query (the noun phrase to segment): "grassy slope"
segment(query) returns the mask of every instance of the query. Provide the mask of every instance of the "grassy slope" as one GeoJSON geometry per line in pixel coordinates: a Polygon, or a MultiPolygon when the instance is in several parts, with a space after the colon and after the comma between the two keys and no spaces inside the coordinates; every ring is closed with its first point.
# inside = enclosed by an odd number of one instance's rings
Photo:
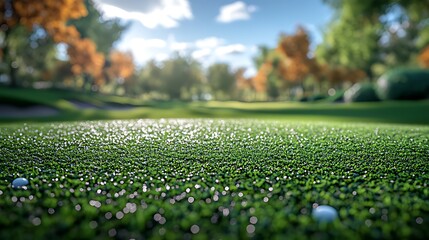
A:
{"type": "Polygon", "coordinates": [[[97,236],[104,238],[110,235],[126,239],[143,237],[188,239],[197,230],[195,237],[233,239],[250,237],[284,239],[308,237],[320,239],[381,239],[424,239],[429,233],[427,226],[429,219],[429,163],[429,127],[404,125],[320,123],[288,123],[283,121],[221,120],[142,120],[134,121],[91,122],[14,125],[0,128],[0,216],[8,216],[0,218],[0,239],[67,237],[93,239],[97,236]],[[339,220],[330,225],[316,224],[311,215],[314,204],[328,204],[339,210],[339,220]],[[16,177],[26,177],[31,181],[27,190],[13,190],[9,184],[16,177]]]}
{"type": "Polygon", "coordinates": [[[7,103],[20,106],[39,104],[49,106],[64,111],[70,111],[77,110],[75,106],[67,100],[75,100],[88,103],[98,107],[104,107],[107,103],[122,104],[139,104],[136,100],[129,98],[111,96],[95,94],[91,94],[83,92],[64,90],[40,90],[21,88],[10,88],[0,87],[0,103],[7,103]]]}
{"type": "Polygon", "coordinates": [[[23,122],[36,121],[65,121],[111,119],[165,118],[246,118],[308,121],[365,122],[376,122],[422,124],[429,124],[429,101],[396,102],[360,103],[352,104],[312,103],[286,103],[282,102],[270,103],[211,102],[197,102],[193,103],[175,102],[149,102],[143,103],[133,99],[117,97],[94,95],[88,95],[83,93],[64,91],[40,91],[28,89],[16,89],[0,88],[0,103],[6,103],[26,105],[31,104],[40,104],[50,106],[60,110],[59,116],[20,119],[0,114],[0,122],[14,122],[19,121],[23,122]],[[70,99],[86,102],[101,108],[113,103],[117,105],[124,104],[131,104],[137,106],[136,108],[121,110],[79,109],[68,100],[70,99]]]}

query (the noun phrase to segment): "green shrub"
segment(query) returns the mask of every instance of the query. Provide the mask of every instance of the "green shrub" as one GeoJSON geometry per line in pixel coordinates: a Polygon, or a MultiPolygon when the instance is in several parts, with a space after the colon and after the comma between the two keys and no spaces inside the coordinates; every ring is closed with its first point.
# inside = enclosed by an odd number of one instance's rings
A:
{"type": "Polygon", "coordinates": [[[297,97],[297,101],[302,102],[308,102],[309,100],[308,96],[303,96],[298,98],[297,97]]]}
{"type": "Polygon", "coordinates": [[[344,92],[344,101],[347,102],[368,102],[379,101],[379,99],[374,88],[373,84],[369,83],[356,83],[350,88],[344,92]]]}
{"type": "Polygon", "coordinates": [[[429,70],[419,69],[397,69],[390,71],[380,77],[377,81],[377,93],[380,98],[384,100],[408,100],[423,99],[429,97],[429,70]]]}
{"type": "Polygon", "coordinates": [[[339,103],[344,102],[344,90],[337,90],[336,89],[335,94],[332,95],[323,100],[325,102],[335,103],[339,103]]]}
{"type": "Polygon", "coordinates": [[[326,99],[327,97],[324,95],[318,94],[314,94],[316,95],[311,95],[303,96],[297,99],[297,101],[302,102],[314,102],[326,99]]]}
{"type": "Polygon", "coordinates": [[[308,97],[308,101],[312,102],[317,101],[319,101],[327,98],[327,96],[319,94],[314,94],[316,95],[312,95],[308,97]]]}

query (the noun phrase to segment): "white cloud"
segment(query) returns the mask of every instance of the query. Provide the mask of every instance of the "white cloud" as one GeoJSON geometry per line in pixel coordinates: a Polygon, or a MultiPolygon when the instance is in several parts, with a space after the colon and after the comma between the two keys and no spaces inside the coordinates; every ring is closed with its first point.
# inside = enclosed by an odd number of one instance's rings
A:
{"type": "Polygon", "coordinates": [[[246,47],[242,44],[235,44],[225,45],[225,40],[217,37],[210,37],[202,39],[196,40],[194,43],[194,50],[191,55],[197,60],[210,57],[211,58],[216,58],[228,55],[233,55],[242,53],[246,51],[246,47]]]}
{"type": "Polygon", "coordinates": [[[167,41],[160,39],[148,39],[136,37],[134,38],[126,38],[118,44],[117,48],[122,51],[131,51],[137,64],[141,65],[151,59],[162,60],[166,59],[166,54],[168,58],[169,52],[167,46],[167,41]]]}
{"type": "Polygon", "coordinates": [[[216,49],[215,51],[216,55],[225,56],[223,55],[237,54],[242,53],[246,51],[246,47],[244,45],[240,44],[233,44],[231,45],[221,46],[216,49]]]}
{"type": "Polygon", "coordinates": [[[253,5],[245,5],[247,4],[241,1],[238,1],[227,5],[225,5],[220,8],[220,12],[216,19],[218,22],[227,23],[239,20],[246,20],[250,19],[252,13],[256,11],[257,7],[253,5]]]}
{"type": "Polygon", "coordinates": [[[159,53],[155,55],[153,59],[155,59],[155,60],[160,62],[161,61],[167,60],[170,56],[168,53],[159,53]]]}
{"type": "Polygon", "coordinates": [[[149,38],[134,37],[124,38],[117,46],[118,49],[122,51],[131,51],[137,65],[142,66],[150,60],[153,59],[159,62],[163,61],[171,57],[175,51],[184,56],[188,55],[202,63],[203,67],[207,67],[214,63],[223,62],[230,64],[232,68],[236,69],[240,67],[245,67],[247,70],[245,74],[246,76],[250,76],[256,72],[256,70],[253,65],[252,57],[257,48],[254,46],[250,46],[239,43],[231,44],[227,44],[225,39],[214,36],[195,40],[191,42],[177,41],[174,35],[170,35],[166,40],[157,38],[149,38]]]}
{"type": "Polygon", "coordinates": [[[192,11],[188,0],[169,0],[149,1],[149,7],[144,5],[145,1],[132,0],[130,1],[108,0],[96,0],[98,7],[103,13],[103,17],[108,19],[115,18],[119,18],[125,20],[133,20],[139,22],[146,27],[152,29],[158,27],[171,28],[178,27],[179,21],[193,18],[192,11]]]}
{"type": "Polygon", "coordinates": [[[129,41],[130,46],[132,46],[140,48],[165,48],[167,45],[166,41],[165,41],[161,39],[153,39],[135,38],[131,38],[129,41]]]}
{"type": "Polygon", "coordinates": [[[209,38],[200,39],[196,41],[195,42],[195,46],[198,48],[215,48],[222,45],[224,43],[224,39],[219,38],[215,37],[207,37],[209,38]]]}
{"type": "Polygon", "coordinates": [[[178,52],[182,54],[193,47],[193,43],[187,42],[181,42],[177,41],[174,35],[172,34],[168,36],[168,43],[170,50],[174,52],[178,52]]]}
{"type": "Polygon", "coordinates": [[[202,48],[204,49],[199,49],[192,52],[191,56],[197,60],[202,60],[204,58],[208,57],[212,54],[212,50],[209,48],[202,48]]]}
{"type": "Polygon", "coordinates": [[[191,44],[186,42],[173,42],[171,43],[170,44],[170,49],[173,51],[177,51],[181,52],[186,50],[190,48],[191,48],[191,44]]]}

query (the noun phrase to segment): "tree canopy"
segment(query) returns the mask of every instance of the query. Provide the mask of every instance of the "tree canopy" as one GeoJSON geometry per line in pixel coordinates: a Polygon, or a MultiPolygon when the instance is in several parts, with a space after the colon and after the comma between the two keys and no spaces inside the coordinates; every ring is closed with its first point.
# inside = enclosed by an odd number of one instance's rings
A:
{"type": "Polygon", "coordinates": [[[387,0],[371,1],[349,0],[325,0],[335,11],[335,17],[330,24],[325,32],[324,40],[316,50],[316,54],[319,61],[331,64],[352,68],[357,68],[365,70],[370,76],[374,76],[373,67],[375,63],[386,64],[388,68],[406,64],[417,53],[425,46],[429,43],[429,24],[427,20],[429,16],[429,0],[387,0]]]}
{"type": "Polygon", "coordinates": [[[82,38],[88,38],[92,40],[96,45],[97,51],[103,53],[104,56],[108,56],[112,50],[113,44],[119,39],[123,32],[127,29],[128,25],[120,23],[119,19],[114,19],[106,20],[102,18],[102,15],[97,8],[96,4],[91,0],[85,0],[85,6],[87,10],[88,14],[85,16],[78,19],[73,19],[68,21],[68,25],[74,25],[82,38]]]}
{"type": "Polygon", "coordinates": [[[207,77],[208,83],[211,88],[212,92],[215,94],[217,99],[227,99],[233,96],[233,92],[236,86],[236,77],[234,73],[230,68],[228,64],[222,63],[217,63],[210,66],[207,71],[207,77]]]}

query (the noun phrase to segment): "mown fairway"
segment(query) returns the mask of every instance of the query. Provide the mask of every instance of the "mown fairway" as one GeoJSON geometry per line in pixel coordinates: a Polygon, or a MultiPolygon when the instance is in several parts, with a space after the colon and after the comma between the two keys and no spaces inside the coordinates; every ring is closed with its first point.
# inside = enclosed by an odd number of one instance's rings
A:
{"type": "Polygon", "coordinates": [[[90,95],[79,92],[26,89],[0,88],[0,123],[19,122],[42,122],[63,121],[137,119],[186,118],[235,119],[272,119],[284,121],[299,121],[358,122],[391,123],[429,125],[429,100],[415,101],[401,101],[369,102],[342,104],[322,101],[311,103],[289,102],[243,102],[229,101],[225,102],[213,101],[204,102],[160,101],[146,101],[128,98],[98,95],[90,95]],[[37,116],[37,112],[29,113],[25,116],[16,116],[2,109],[2,105],[19,107],[16,110],[25,112],[29,106],[43,106],[58,112],[56,114],[47,116],[37,116]],[[76,105],[76,102],[83,104],[83,108],[76,105]]]}
{"type": "Polygon", "coordinates": [[[428,126],[406,125],[277,122],[256,120],[140,120],[136,121],[105,121],[89,122],[4,125],[0,127],[0,239],[52,238],[71,239],[102,239],[112,237],[123,239],[161,238],[172,239],[213,239],[262,238],[285,239],[306,238],[329,239],[381,238],[386,239],[423,239],[429,235],[429,130],[428,126]],[[328,204],[338,210],[339,218],[331,224],[318,224],[311,215],[314,206],[328,204]],[[11,182],[17,177],[26,177],[30,182],[27,189],[12,189],[11,182]]]}

